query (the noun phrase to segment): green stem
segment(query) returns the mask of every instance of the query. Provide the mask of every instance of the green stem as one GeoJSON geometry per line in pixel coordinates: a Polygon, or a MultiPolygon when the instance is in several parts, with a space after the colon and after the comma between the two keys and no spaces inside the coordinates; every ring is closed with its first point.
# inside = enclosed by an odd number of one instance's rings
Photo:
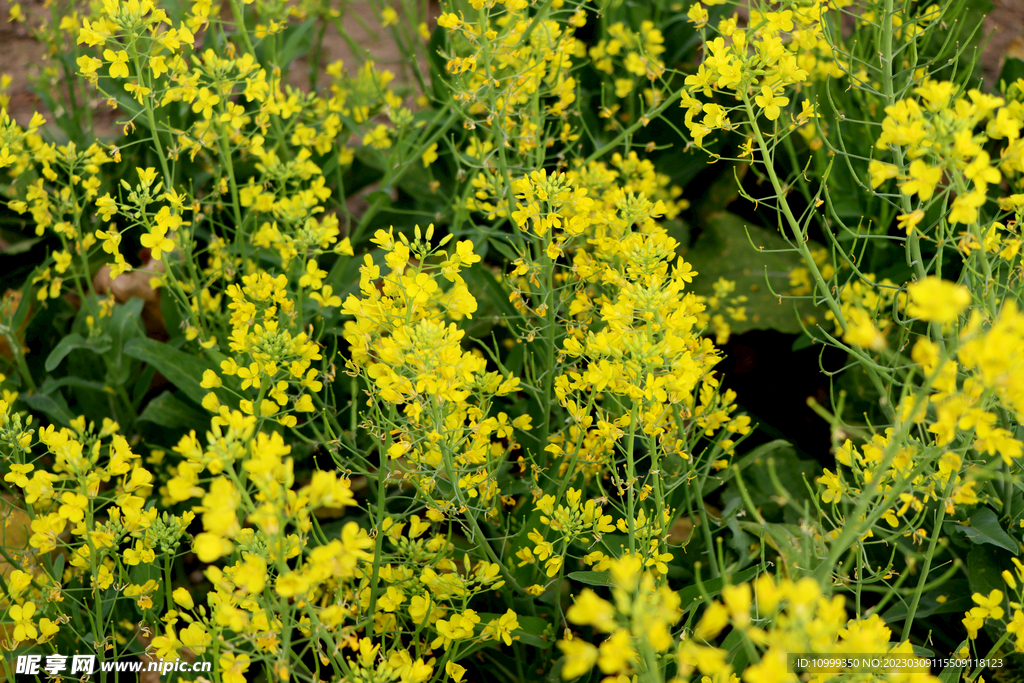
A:
{"type": "MultiPolygon", "coordinates": [[[[154,150],[158,157],[164,178],[164,187],[166,191],[172,189],[173,178],[170,172],[163,146],[158,132],[156,120],[152,104],[152,97],[153,89],[150,94],[143,97],[146,115],[154,150]]],[[[141,67],[137,50],[133,41],[131,47],[136,74],[141,87],[143,71],[141,67]]]]}
{"type": "Polygon", "coordinates": [[[907,641],[910,636],[911,629],[928,577],[937,544],[942,532],[942,527],[946,510],[945,501],[950,495],[957,476],[954,472],[949,478],[942,498],[938,502],[935,524],[926,554],[923,568],[913,595],[904,624],[902,635],[902,640],[907,641]]]}
{"type": "Polygon", "coordinates": [[[768,146],[757,123],[757,118],[747,92],[741,92],[741,97],[762,156],[763,163],[776,194],[777,199],[792,233],[793,240],[805,263],[812,274],[825,301],[843,331],[848,328],[839,303],[832,294],[819,269],[807,245],[807,239],[788,202],[786,195],[788,189],[784,188],[775,171],[773,160],[768,146]]]}

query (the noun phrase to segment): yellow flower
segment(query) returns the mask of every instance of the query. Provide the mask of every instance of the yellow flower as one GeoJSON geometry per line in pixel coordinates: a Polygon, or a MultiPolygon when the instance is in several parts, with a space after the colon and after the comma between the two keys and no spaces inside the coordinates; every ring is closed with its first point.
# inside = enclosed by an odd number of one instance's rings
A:
{"type": "Polygon", "coordinates": [[[997,589],[993,589],[988,596],[978,593],[972,594],[972,599],[979,607],[971,609],[976,610],[979,617],[997,620],[1001,620],[1004,615],[1003,602],[1003,593],[997,589]]]}
{"type": "Polygon", "coordinates": [[[35,604],[31,602],[27,602],[21,605],[14,605],[10,607],[9,614],[15,625],[13,636],[15,643],[36,638],[38,633],[32,619],[32,617],[36,610],[35,604]]]}
{"type": "Polygon", "coordinates": [[[766,85],[762,87],[760,95],[755,96],[755,101],[757,105],[763,109],[767,119],[773,121],[779,118],[781,111],[781,107],[787,105],[790,101],[788,97],[774,95],[772,88],[766,85]]]}
{"type": "Polygon", "coordinates": [[[708,11],[698,2],[690,7],[687,13],[689,21],[694,24],[694,27],[698,29],[703,27],[707,24],[708,18],[708,11]]]}
{"type": "Polygon", "coordinates": [[[903,230],[909,235],[921,221],[924,217],[924,213],[920,208],[908,214],[901,214],[897,216],[898,227],[903,230]]]}
{"type": "Polygon", "coordinates": [[[167,229],[159,225],[154,225],[149,232],[140,238],[140,242],[143,247],[149,248],[153,259],[158,261],[162,260],[162,253],[173,251],[174,247],[174,242],[166,236],[167,229]]]}
{"type": "Polygon", "coordinates": [[[219,104],[221,99],[219,95],[204,86],[198,92],[195,100],[192,105],[192,111],[196,113],[201,113],[205,119],[211,119],[213,112],[213,107],[219,104]]]}
{"type": "Polygon", "coordinates": [[[102,221],[109,221],[118,210],[117,204],[111,196],[107,193],[96,200],[97,210],[102,221]]]}
{"type": "Polygon", "coordinates": [[[36,643],[43,643],[52,639],[59,631],[59,625],[47,618],[42,618],[39,622],[39,627],[40,635],[36,643]]]}
{"type": "Polygon", "coordinates": [[[782,683],[782,681],[791,680],[796,678],[793,674],[787,673],[787,662],[785,652],[773,647],[763,654],[758,663],[747,668],[744,672],[742,678],[745,683],[782,683]]]}
{"type": "Polygon", "coordinates": [[[945,324],[956,320],[958,316],[972,301],[971,294],[967,288],[941,279],[937,277],[931,276],[923,280],[908,286],[910,300],[907,310],[909,315],[928,321],[945,324]]]}
{"type": "Polygon", "coordinates": [[[390,148],[392,143],[388,135],[388,129],[384,124],[380,124],[364,136],[363,140],[363,144],[379,150],[390,148]]]}
{"type": "Polygon", "coordinates": [[[630,665],[639,659],[636,651],[631,644],[632,639],[629,630],[620,628],[608,638],[602,642],[599,648],[598,666],[605,674],[625,673],[630,669],[630,665]]]}
{"type": "Polygon", "coordinates": [[[462,24],[462,22],[456,14],[452,13],[442,13],[437,20],[437,24],[439,27],[446,28],[453,31],[458,29],[462,24]]]}
{"type": "Polygon", "coordinates": [[[585,674],[591,670],[596,662],[599,654],[598,649],[591,644],[576,639],[558,641],[558,647],[563,652],[565,659],[561,673],[562,678],[567,680],[577,678],[585,674]]]}
{"type": "Polygon", "coordinates": [[[210,389],[222,386],[222,381],[218,374],[212,370],[208,369],[204,371],[203,378],[200,384],[200,387],[210,389]]]}
{"type": "Polygon", "coordinates": [[[449,661],[445,667],[445,672],[457,683],[461,682],[466,671],[466,668],[454,662],[449,661]]]}
{"type": "Polygon", "coordinates": [[[84,55],[78,58],[77,62],[82,74],[88,77],[96,74],[97,70],[103,65],[103,61],[86,55],[84,55]]]}
{"type": "Polygon", "coordinates": [[[199,533],[195,538],[193,546],[193,550],[201,561],[207,563],[211,563],[221,557],[230,553],[233,549],[233,545],[231,541],[212,533],[199,533]]]}
{"type": "Polygon", "coordinates": [[[954,224],[969,224],[977,221],[979,213],[978,209],[986,203],[987,199],[986,192],[982,189],[977,189],[969,193],[958,195],[954,200],[948,216],[949,223],[954,224]]]}
{"type": "Polygon", "coordinates": [[[220,656],[219,662],[221,679],[226,683],[245,683],[246,680],[245,673],[249,668],[250,660],[249,656],[245,654],[236,655],[232,653],[227,653],[220,656]]]}
{"type": "Polygon", "coordinates": [[[897,177],[899,173],[898,169],[895,165],[885,163],[875,160],[871,160],[868,169],[870,177],[870,183],[872,188],[877,188],[887,180],[897,177]]]}
{"type": "Polygon", "coordinates": [[[714,602],[706,608],[706,609],[694,632],[694,636],[699,639],[706,640],[710,640],[716,637],[728,623],[729,617],[727,608],[719,602],[714,602]]]}
{"type": "Polygon", "coordinates": [[[72,261],[72,255],[66,251],[57,252],[52,255],[55,261],[55,267],[56,272],[62,274],[66,272],[72,261]]]}
{"type": "Polygon", "coordinates": [[[386,27],[397,23],[399,17],[395,9],[391,7],[386,7],[381,14],[381,26],[386,27]]]}
{"type": "Polygon", "coordinates": [[[922,201],[926,201],[931,198],[937,185],[942,179],[943,171],[941,167],[932,167],[919,158],[911,163],[909,170],[909,179],[900,185],[902,193],[908,195],[917,194],[922,201]]]}
{"type": "Polygon", "coordinates": [[[854,308],[846,311],[848,328],[842,340],[857,347],[880,351],[886,347],[885,335],[876,327],[871,315],[862,308],[854,308]]]}
{"type": "Polygon", "coordinates": [[[492,638],[496,640],[501,640],[507,645],[512,645],[511,631],[519,628],[518,618],[516,614],[512,609],[508,609],[506,613],[500,617],[489,622],[485,628],[482,635],[486,638],[492,638]]]}
{"type": "Polygon", "coordinates": [[[421,157],[424,168],[428,167],[439,158],[437,152],[438,147],[438,143],[433,143],[426,150],[421,157]]]}
{"type": "Polygon", "coordinates": [[[826,468],[823,475],[817,478],[815,482],[825,485],[826,489],[820,493],[822,501],[826,503],[835,502],[839,503],[846,489],[837,473],[833,473],[826,468]]]}
{"type": "Polygon", "coordinates": [[[111,62],[109,73],[110,77],[115,78],[127,77],[130,74],[127,66],[128,56],[126,51],[121,50],[116,53],[109,49],[103,52],[105,59],[111,62]]]}
{"type": "Polygon", "coordinates": [[[195,606],[190,592],[185,587],[179,587],[173,591],[172,596],[174,603],[186,609],[191,609],[195,606]]]}

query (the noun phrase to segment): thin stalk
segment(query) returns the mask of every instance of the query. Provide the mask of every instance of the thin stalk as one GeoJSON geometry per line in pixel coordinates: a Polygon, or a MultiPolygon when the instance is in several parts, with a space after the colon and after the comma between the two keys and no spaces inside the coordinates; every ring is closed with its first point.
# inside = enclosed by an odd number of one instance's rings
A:
{"type": "Polygon", "coordinates": [[[942,498],[937,502],[939,503],[934,527],[926,554],[923,568],[913,595],[904,624],[902,635],[903,642],[909,640],[912,625],[926,584],[938,541],[941,535],[946,509],[945,500],[950,496],[956,477],[955,473],[950,475],[942,498]]]}
{"type": "Polygon", "coordinates": [[[847,331],[847,325],[840,306],[828,287],[807,245],[805,236],[798,221],[794,215],[786,197],[786,190],[777,176],[769,149],[756,120],[756,116],[748,95],[744,91],[741,96],[763,160],[764,166],[774,189],[780,206],[792,233],[793,239],[806,265],[811,272],[827,304],[843,331],[847,331]]]}

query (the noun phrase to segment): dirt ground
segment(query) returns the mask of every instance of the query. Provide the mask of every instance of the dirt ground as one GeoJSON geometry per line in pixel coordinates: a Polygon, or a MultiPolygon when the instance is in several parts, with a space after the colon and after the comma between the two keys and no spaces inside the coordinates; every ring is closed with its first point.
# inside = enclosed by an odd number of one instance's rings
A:
{"type": "MultiPolygon", "coordinates": [[[[12,80],[7,92],[10,99],[8,113],[24,124],[41,104],[29,89],[29,77],[41,63],[44,52],[43,47],[33,39],[25,23],[13,24],[6,21],[12,4],[10,0],[0,0],[0,75],[8,75],[12,80]]],[[[987,84],[993,85],[1006,55],[1024,59],[1024,0],[993,0],[994,8],[985,21],[984,30],[986,36],[990,36],[982,56],[982,63],[987,84]]],[[[369,51],[380,66],[391,68],[400,79],[403,65],[398,49],[388,38],[386,31],[378,30],[376,39],[366,32],[359,20],[348,19],[345,26],[352,40],[369,51]]],[[[325,35],[324,50],[324,64],[341,58],[348,65],[355,65],[357,61],[345,40],[332,29],[325,35]]],[[[351,3],[348,11],[357,13],[364,23],[375,27],[379,25],[372,9],[365,3],[351,3]]],[[[50,13],[43,5],[43,0],[20,0],[24,14],[34,17],[46,16],[50,13]]],[[[297,65],[293,70],[295,84],[300,85],[306,81],[303,65],[297,65]]]]}

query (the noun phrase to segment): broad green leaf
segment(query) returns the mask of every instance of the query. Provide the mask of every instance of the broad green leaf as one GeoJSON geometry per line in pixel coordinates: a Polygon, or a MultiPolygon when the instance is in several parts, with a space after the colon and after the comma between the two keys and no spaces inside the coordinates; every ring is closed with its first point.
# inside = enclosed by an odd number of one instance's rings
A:
{"type": "Polygon", "coordinates": [[[175,397],[171,392],[165,391],[148,403],[146,407],[137,419],[141,421],[147,421],[169,429],[184,429],[193,428],[204,423],[207,418],[203,413],[175,397]]]}
{"type": "MultiPolygon", "coordinates": [[[[964,613],[975,605],[970,597],[971,591],[967,581],[962,579],[953,579],[934,591],[922,595],[916,616],[921,618],[939,614],[956,613],[964,613]],[[945,599],[942,603],[937,600],[941,596],[945,599]]],[[[904,620],[907,614],[909,605],[909,597],[906,601],[897,603],[883,613],[882,618],[888,623],[894,623],[904,620]]]]}
{"type": "Polygon", "coordinates": [[[799,567],[809,566],[811,551],[806,537],[799,525],[794,524],[772,523],[761,524],[751,521],[739,522],[740,528],[754,536],[762,536],[765,542],[779,553],[780,560],[789,572],[797,572],[799,567]]]}
{"type": "Polygon", "coordinates": [[[499,237],[489,239],[489,244],[499,252],[503,256],[510,261],[514,261],[520,257],[504,238],[499,237]]]}
{"type": "Polygon", "coordinates": [[[383,208],[391,207],[392,201],[391,195],[388,191],[378,190],[371,193],[366,196],[366,201],[370,203],[370,204],[377,203],[381,204],[383,208]]]}
{"type": "Polygon", "coordinates": [[[1001,528],[996,515],[990,508],[980,507],[970,516],[970,525],[957,525],[956,530],[963,532],[975,545],[988,544],[996,546],[1017,555],[1018,551],[1018,543],[1001,528]]]}
{"type": "Polygon", "coordinates": [[[20,233],[4,230],[0,230],[0,236],[7,242],[8,246],[0,248],[0,254],[7,256],[13,256],[28,252],[38,243],[44,238],[41,237],[23,238],[20,233]]]}
{"type": "MultiPolygon", "coordinates": [[[[990,595],[992,590],[998,589],[1004,593],[1003,606],[1007,610],[1009,597],[1006,593],[1006,587],[1001,575],[1002,570],[1012,567],[1011,555],[1005,551],[989,544],[974,546],[967,556],[967,573],[971,594],[978,593],[986,596],[990,595]]],[[[984,627],[987,634],[995,641],[1000,637],[999,627],[995,621],[989,621],[984,627]]]]}
{"type": "Polygon", "coordinates": [[[500,283],[493,274],[479,264],[475,267],[468,268],[461,273],[465,280],[467,285],[477,298],[481,298],[486,293],[483,298],[499,309],[504,317],[511,320],[516,318],[520,315],[509,301],[507,291],[503,289],[500,283]]]}
{"type": "Polygon", "coordinates": [[[106,393],[115,394],[116,392],[113,388],[101,382],[92,380],[88,380],[73,376],[69,376],[54,380],[48,380],[46,386],[48,390],[66,386],[79,389],[85,389],[97,391],[101,391],[106,393]]]}
{"type": "Polygon", "coordinates": [[[47,372],[51,372],[56,369],[68,354],[75,349],[85,349],[97,354],[103,354],[111,349],[111,338],[107,335],[103,335],[95,339],[87,339],[75,332],[64,337],[53,349],[47,358],[44,366],[47,372]]]}
{"type": "Polygon", "coordinates": [[[316,19],[309,19],[301,24],[291,27],[285,33],[287,39],[284,45],[279,51],[277,57],[277,62],[281,67],[286,68],[300,53],[304,45],[308,45],[310,32],[314,27],[316,23],[316,19]]]}
{"type": "MultiPolygon", "coordinates": [[[[964,667],[959,666],[947,665],[938,676],[940,683],[957,683],[960,679],[964,667]]],[[[958,652],[967,646],[968,641],[964,640],[953,652],[951,656],[956,657],[958,652]]]]}
{"type": "Polygon", "coordinates": [[[727,582],[725,578],[710,579],[702,581],[704,588],[703,592],[699,585],[694,585],[679,591],[682,609],[688,609],[695,602],[703,602],[718,596],[726,585],[735,585],[746,582],[756,577],[761,572],[760,567],[755,566],[729,576],[727,582]]]}
{"type": "Polygon", "coordinates": [[[130,341],[124,346],[124,353],[130,356],[153,366],[169,381],[197,404],[201,403],[208,390],[200,386],[204,371],[208,369],[215,370],[212,363],[201,357],[193,356],[151,339],[139,337],[130,341]]]}
{"type": "Polygon", "coordinates": [[[106,328],[111,340],[111,351],[108,357],[110,364],[107,381],[114,386],[119,386],[128,381],[131,373],[130,363],[125,361],[123,347],[128,340],[142,335],[142,328],[140,324],[140,315],[145,301],[139,298],[132,298],[126,303],[116,306],[106,328]]]}
{"type": "Polygon", "coordinates": [[[994,589],[1004,590],[1005,586],[1001,576],[1001,572],[1009,562],[1008,557],[994,548],[987,546],[977,546],[968,553],[967,560],[967,573],[971,593],[980,593],[987,595],[994,589]]]}
{"type": "Polygon", "coordinates": [[[733,666],[742,671],[746,668],[749,663],[749,656],[745,646],[745,637],[742,629],[732,629],[722,641],[721,648],[727,652],[726,660],[733,666]]]}
{"type": "Polygon", "coordinates": [[[684,257],[698,273],[691,286],[695,293],[708,296],[713,294],[713,286],[721,277],[735,282],[736,286],[732,296],[745,296],[746,321],[729,321],[732,332],[739,333],[755,329],[772,329],[791,334],[801,333],[799,318],[814,314],[817,310],[809,299],[782,299],[781,304],[778,296],[789,290],[789,273],[793,268],[804,265],[801,256],[777,233],[750,224],[739,216],[724,211],[708,215],[696,243],[684,253],[684,257]]]}
{"type": "Polygon", "coordinates": [[[795,455],[792,445],[784,439],[776,439],[755,448],[721,472],[713,474],[707,477],[702,485],[702,493],[706,497],[731,480],[737,473],[741,472],[749,465],[755,463],[759,460],[771,456],[775,451],[784,450],[795,455]]]}
{"type": "Polygon", "coordinates": [[[576,571],[568,573],[567,578],[587,585],[602,586],[612,585],[610,574],[608,572],[588,571],[576,571]]]}
{"type": "Polygon", "coordinates": [[[1021,78],[1024,78],[1024,62],[1018,56],[1022,54],[1019,48],[1017,50],[1017,57],[1006,55],[1003,67],[1000,73],[999,79],[1008,85],[1021,78]]]}
{"type": "Polygon", "coordinates": [[[51,419],[52,422],[68,427],[74,418],[65,400],[58,391],[51,395],[43,394],[22,394],[18,397],[25,401],[31,408],[44,414],[51,419]]]}

